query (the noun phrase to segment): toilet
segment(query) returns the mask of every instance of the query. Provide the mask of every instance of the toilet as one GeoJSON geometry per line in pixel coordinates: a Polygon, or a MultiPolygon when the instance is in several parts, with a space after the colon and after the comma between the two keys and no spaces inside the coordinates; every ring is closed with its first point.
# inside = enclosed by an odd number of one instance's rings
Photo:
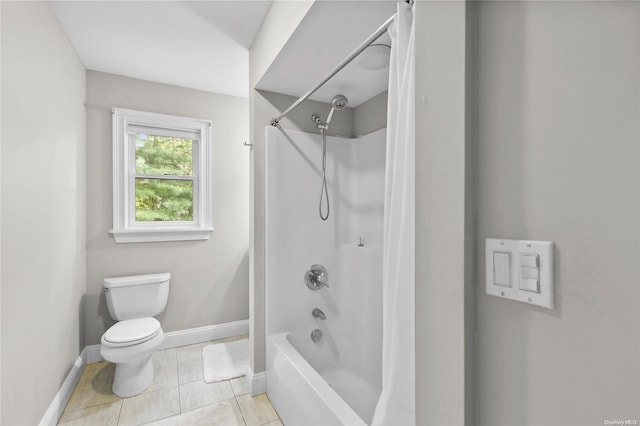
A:
{"type": "Polygon", "coordinates": [[[111,317],[118,322],[109,328],[102,336],[100,353],[104,359],[116,365],[112,391],[120,397],[131,397],[144,391],[154,381],[154,371],[152,357],[153,353],[164,340],[164,334],[159,321],[153,317],[164,311],[168,300],[170,273],[153,274],[108,278],[104,279],[103,284],[108,310],[111,317]]]}

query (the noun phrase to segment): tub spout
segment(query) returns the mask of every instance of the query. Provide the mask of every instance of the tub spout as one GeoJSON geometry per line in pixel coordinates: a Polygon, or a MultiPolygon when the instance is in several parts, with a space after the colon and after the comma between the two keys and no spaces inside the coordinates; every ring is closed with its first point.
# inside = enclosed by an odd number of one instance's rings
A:
{"type": "Polygon", "coordinates": [[[313,317],[322,320],[326,320],[326,316],[325,313],[318,308],[314,308],[312,312],[313,317]]]}

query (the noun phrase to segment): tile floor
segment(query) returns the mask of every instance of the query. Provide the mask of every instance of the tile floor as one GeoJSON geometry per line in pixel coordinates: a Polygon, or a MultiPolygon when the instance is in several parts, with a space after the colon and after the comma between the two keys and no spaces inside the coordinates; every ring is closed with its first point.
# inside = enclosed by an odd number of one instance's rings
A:
{"type": "Polygon", "coordinates": [[[154,354],[155,380],[149,388],[140,394],[130,398],[121,398],[112,393],[111,388],[115,366],[107,361],[87,365],[59,421],[59,425],[89,426],[134,425],[172,426],[176,425],[283,426],[265,393],[252,398],[249,392],[248,382],[245,377],[210,384],[204,383],[202,352],[203,346],[238,339],[232,338],[159,351],[154,354]]]}

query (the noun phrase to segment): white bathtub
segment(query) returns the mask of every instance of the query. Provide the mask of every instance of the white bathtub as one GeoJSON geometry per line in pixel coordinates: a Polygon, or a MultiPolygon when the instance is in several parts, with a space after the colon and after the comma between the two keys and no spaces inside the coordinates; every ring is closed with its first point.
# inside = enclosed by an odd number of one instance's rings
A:
{"type": "Polygon", "coordinates": [[[323,366],[322,375],[311,366],[292,342],[301,337],[291,333],[280,333],[269,337],[268,348],[272,355],[272,365],[268,367],[267,390],[269,397],[278,410],[279,415],[286,426],[331,426],[335,425],[356,426],[365,426],[370,422],[380,390],[348,370],[323,366]],[[361,417],[367,417],[366,421],[361,417]]]}

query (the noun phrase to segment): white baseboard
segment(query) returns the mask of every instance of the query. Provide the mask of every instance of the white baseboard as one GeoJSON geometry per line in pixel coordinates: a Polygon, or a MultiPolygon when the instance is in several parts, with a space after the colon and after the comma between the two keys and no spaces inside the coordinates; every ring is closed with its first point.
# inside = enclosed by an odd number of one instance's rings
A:
{"type": "Polygon", "coordinates": [[[87,355],[86,358],[86,363],[89,364],[95,363],[103,361],[103,359],[100,352],[101,345],[89,345],[91,346],[86,346],[84,350],[85,350],[87,355]]]}
{"type": "Polygon", "coordinates": [[[165,332],[165,339],[158,349],[159,350],[172,348],[210,341],[225,338],[238,336],[249,333],[249,320],[242,320],[233,322],[201,327],[171,332],[165,332]]]}
{"type": "MultiPolygon", "coordinates": [[[[52,426],[56,425],[86,365],[104,360],[100,353],[100,345],[91,345],[84,348],[74,364],[41,420],[38,426],[52,426]]],[[[167,349],[210,341],[229,337],[233,337],[249,333],[249,320],[232,322],[165,333],[165,339],[158,350],[167,349]]],[[[263,377],[262,392],[257,393],[264,393],[264,379],[263,377]]],[[[258,373],[255,377],[265,373],[258,373]]],[[[252,382],[252,394],[253,392],[253,380],[252,382]]]]}
{"type": "Polygon", "coordinates": [[[39,426],[55,426],[60,418],[73,391],[78,382],[86,364],[86,349],[85,347],[75,362],[47,410],[39,423],[39,426]]]}
{"type": "Polygon", "coordinates": [[[263,372],[255,373],[252,374],[250,386],[251,386],[251,395],[254,396],[265,393],[266,391],[266,374],[263,370],[263,372]]]}

